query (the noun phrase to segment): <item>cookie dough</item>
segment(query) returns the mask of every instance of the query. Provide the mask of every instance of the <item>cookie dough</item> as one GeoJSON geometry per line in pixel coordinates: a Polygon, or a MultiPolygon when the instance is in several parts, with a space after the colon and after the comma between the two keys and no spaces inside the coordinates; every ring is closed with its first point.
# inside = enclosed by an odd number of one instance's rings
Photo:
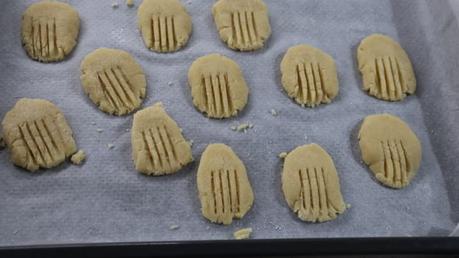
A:
{"type": "Polygon", "coordinates": [[[233,233],[233,235],[236,240],[240,240],[249,239],[251,235],[252,231],[252,228],[245,228],[238,230],[233,233]]]}
{"type": "Polygon", "coordinates": [[[271,33],[268,10],[265,4],[262,0],[219,0],[213,7],[213,14],[215,23],[221,39],[232,49],[243,51],[250,51],[259,49],[263,47],[266,40],[270,37],[271,33]]]}
{"type": "Polygon", "coordinates": [[[146,79],[142,68],[129,53],[119,49],[99,48],[86,56],[82,62],[80,68],[81,72],[80,79],[84,91],[97,106],[101,110],[109,114],[122,115],[128,114],[141,106],[146,93],[146,79]]]}
{"type": "Polygon", "coordinates": [[[332,57],[321,50],[308,45],[297,45],[289,49],[285,55],[281,63],[282,84],[284,89],[290,98],[294,99],[297,103],[303,106],[314,107],[323,103],[329,103],[337,96],[339,89],[337,73],[335,63],[332,57]]]}
{"type": "Polygon", "coordinates": [[[298,147],[287,155],[284,162],[284,166],[282,174],[282,187],[284,195],[289,206],[298,216],[301,220],[309,222],[323,222],[332,220],[345,211],[346,207],[341,194],[339,179],[332,159],[326,151],[316,144],[311,144],[298,147]]]}
{"type": "Polygon", "coordinates": [[[177,51],[186,45],[192,31],[192,23],[191,18],[184,7],[179,0],[144,0],[138,10],[138,25],[142,35],[145,44],[149,50],[165,53],[177,51]]]}
{"type": "Polygon", "coordinates": [[[178,171],[193,160],[191,151],[191,147],[188,141],[186,141],[182,134],[182,130],[178,126],[176,122],[166,113],[161,102],[139,111],[134,115],[133,126],[131,131],[132,153],[135,169],[144,174],[156,176],[174,173],[178,171]]]}
{"type": "Polygon", "coordinates": [[[40,62],[54,62],[62,60],[69,54],[70,54],[76,45],[80,26],[80,21],[78,12],[71,6],[65,3],[54,1],[43,1],[30,5],[23,14],[22,21],[22,43],[29,57],[40,62]]]}
{"type": "Polygon", "coordinates": [[[422,151],[421,143],[415,134],[406,123],[399,118],[389,114],[380,114],[366,117],[363,122],[359,132],[359,143],[363,161],[368,165],[378,181],[387,186],[394,188],[402,188],[408,185],[416,174],[420,166],[422,151]]]}
{"type": "Polygon", "coordinates": [[[194,105],[201,112],[206,113],[208,117],[215,118],[226,118],[237,115],[247,104],[249,91],[245,79],[237,63],[229,58],[219,54],[212,54],[199,58],[194,61],[189,70],[188,78],[194,105]]]}
{"type": "Polygon", "coordinates": [[[72,131],[63,114],[54,104],[46,100],[24,98],[19,100],[13,108],[6,114],[2,124],[5,142],[11,154],[11,159],[14,164],[33,172],[41,168],[50,168],[55,167],[60,164],[77,151],[72,131]]]}
{"type": "Polygon", "coordinates": [[[373,34],[363,40],[358,48],[357,55],[359,69],[363,78],[363,90],[367,91],[370,95],[382,100],[391,101],[398,101],[402,100],[409,94],[414,94],[416,89],[416,79],[411,62],[407,54],[399,44],[391,38],[387,36],[379,34],[373,34]]]}
{"type": "Polygon", "coordinates": [[[79,165],[83,163],[86,158],[86,155],[84,151],[83,150],[79,150],[78,152],[71,156],[71,162],[75,165],[79,165]]]}
{"type": "Polygon", "coordinates": [[[210,144],[203,153],[200,162],[197,175],[197,182],[202,213],[204,217],[213,222],[227,225],[232,223],[233,218],[242,218],[249,210],[253,203],[254,197],[245,166],[239,158],[230,147],[223,144],[210,144]]]}

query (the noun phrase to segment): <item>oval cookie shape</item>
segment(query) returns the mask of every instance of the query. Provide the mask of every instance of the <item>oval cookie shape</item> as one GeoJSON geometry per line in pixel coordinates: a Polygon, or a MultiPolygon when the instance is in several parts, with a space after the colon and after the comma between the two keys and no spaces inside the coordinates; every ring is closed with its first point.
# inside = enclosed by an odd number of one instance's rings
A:
{"type": "Polygon", "coordinates": [[[77,151],[72,131],[63,114],[54,104],[46,100],[38,99],[30,99],[24,98],[19,100],[13,108],[6,115],[2,123],[4,139],[11,154],[11,161],[16,165],[33,172],[41,168],[53,168],[60,164],[77,151]]]}
{"type": "Polygon", "coordinates": [[[188,74],[188,78],[194,105],[200,111],[207,114],[208,117],[215,118],[226,118],[237,115],[239,111],[243,109],[247,103],[249,91],[243,75],[237,63],[227,57],[217,54],[211,54],[197,59],[191,66],[188,74]]]}
{"type": "Polygon", "coordinates": [[[271,35],[271,27],[270,27],[268,10],[265,4],[262,0],[219,0],[213,7],[213,14],[215,23],[220,36],[221,40],[227,44],[231,49],[243,51],[250,51],[262,48],[265,42],[271,35]]]}
{"type": "Polygon", "coordinates": [[[379,115],[372,115],[365,118],[359,132],[359,143],[363,161],[368,165],[378,181],[387,186],[394,188],[402,188],[408,185],[416,174],[419,168],[422,155],[422,149],[420,141],[415,134],[406,123],[399,118],[389,114],[381,114],[379,115]]]}
{"type": "Polygon", "coordinates": [[[391,101],[398,101],[402,100],[409,94],[414,94],[416,87],[416,80],[412,65],[410,60],[404,49],[395,41],[391,38],[387,36],[379,34],[373,34],[362,41],[358,48],[357,54],[359,69],[362,75],[363,81],[363,90],[367,91],[370,95],[382,100],[391,101]]]}
{"type": "Polygon", "coordinates": [[[298,216],[301,220],[311,222],[322,222],[332,220],[345,211],[345,204],[342,197],[338,175],[332,159],[326,151],[316,144],[311,144],[298,147],[287,155],[285,159],[282,175],[282,187],[284,195],[289,206],[298,216]]]}
{"type": "Polygon", "coordinates": [[[190,36],[192,29],[192,23],[191,18],[184,7],[179,0],[144,0],[138,10],[138,25],[142,35],[144,42],[148,49],[158,52],[173,52],[178,50],[185,46],[190,36]]]}
{"type": "Polygon", "coordinates": [[[178,171],[193,160],[192,156],[190,143],[186,141],[182,134],[182,131],[177,124],[165,111],[161,103],[158,103],[150,107],[144,109],[135,113],[133,122],[131,138],[132,148],[132,156],[136,170],[144,174],[157,176],[174,173],[178,171]]]}
{"type": "Polygon", "coordinates": [[[80,79],[84,91],[97,106],[101,110],[109,114],[124,115],[129,113],[140,107],[146,94],[146,80],[142,68],[130,54],[124,51],[116,49],[100,48],[87,55],[82,62],[80,68],[81,72],[80,79]]]}
{"type": "Polygon", "coordinates": [[[299,45],[290,48],[285,55],[281,63],[282,83],[284,89],[290,98],[294,99],[297,103],[303,106],[314,107],[323,103],[329,103],[337,96],[339,89],[337,73],[335,63],[332,57],[321,50],[308,45],[299,45]]]}
{"type": "Polygon", "coordinates": [[[239,158],[228,145],[220,144],[210,144],[203,153],[200,162],[197,175],[197,183],[203,216],[212,222],[228,225],[232,223],[233,218],[240,219],[248,212],[253,203],[254,197],[245,166],[239,158]]]}
{"type": "Polygon", "coordinates": [[[71,53],[77,43],[80,25],[80,21],[78,13],[73,7],[68,4],[55,1],[43,1],[30,5],[23,14],[22,19],[22,43],[29,57],[40,62],[53,62],[63,60],[67,55],[71,53]]]}

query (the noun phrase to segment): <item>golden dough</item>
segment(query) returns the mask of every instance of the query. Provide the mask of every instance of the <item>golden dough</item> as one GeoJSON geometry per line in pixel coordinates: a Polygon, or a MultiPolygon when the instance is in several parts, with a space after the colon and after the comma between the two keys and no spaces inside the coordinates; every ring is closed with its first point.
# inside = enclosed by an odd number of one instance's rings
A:
{"type": "Polygon", "coordinates": [[[265,42],[271,35],[271,27],[270,27],[268,10],[265,4],[262,0],[220,0],[214,4],[212,12],[213,12],[214,20],[221,39],[232,49],[243,51],[250,51],[262,48],[265,42]]]}
{"type": "Polygon", "coordinates": [[[130,54],[124,51],[116,49],[100,48],[87,55],[82,62],[80,68],[81,72],[80,79],[84,91],[95,104],[103,111],[110,114],[120,115],[124,115],[129,113],[140,107],[146,94],[146,80],[142,68],[130,54]]]}
{"type": "Polygon", "coordinates": [[[179,0],[144,0],[138,10],[138,25],[142,35],[145,45],[151,50],[158,52],[173,52],[178,50],[185,46],[189,39],[192,29],[192,23],[191,18],[184,7],[179,0]]]}
{"type": "Polygon", "coordinates": [[[367,164],[378,180],[385,185],[394,188],[402,188],[408,185],[416,174],[420,165],[422,154],[422,149],[420,141],[415,134],[406,123],[399,118],[395,116],[387,114],[372,115],[365,118],[361,127],[359,134],[359,143],[363,161],[367,164]]]}
{"type": "Polygon", "coordinates": [[[155,176],[175,173],[185,166],[193,160],[190,145],[184,138],[182,134],[182,130],[178,127],[177,123],[166,113],[161,103],[158,103],[154,105],[137,112],[134,116],[131,138],[132,146],[132,154],[135,167],[139,172],[149,175],[155,176]]]}
{"type": "Polygon", "coordinates": [[[373,34],[363,40],[358,48],[357,55],[359,69],[363,78],[363,89],[376,98],[388,101],[399,101],[404,99],[407,94],[413,94],[416,89],[416,79],[410,59],[402,47],[395,41],[391,38],[387,36],[379,34],[373,34]]]}
{"type": "Polygon", "coordinates": [[[79,151],[72,155],[70,161],[75,165],[81,165],[84,161],[86,158],[86,154],[83,150],[79,150],[79,151]]]}
{"type": "Polygon", "coordinates": [[[222,55],[216,54],[213,54],[198,58],[194,61],[189,70],[188,78],[194,105],[200,111],[207,114],[208,117],[215,118],[226,118],[237,115],[239,111],[243,109],[247,103],[249,91],[245,79],[237,63],[230,59],[222,55]]]}
{"type": "Polygon", "coordinates": [[[282,174],[282,188],[289,207],[296,213],[301,220],[311,222],[322,222],[332,220],[345,211],[346,207],[341,194],[339,179],[332,159],[326,151],[316,144],[311,144],[298,147],[287,155],[284,162],[284,166],[282,174]]]}
{"type": "Polygon", "coordinates": [[[5,141],[8,148],[11,154],[11,159],[14,164],[33,172],[41,168],[50,168],[55,167],[60,164],[77,151],[77,147],[73,138],[72,131],[63,114],[54,104],[46,100],[22,98],[18,101],[14,107],[6,115],[2,123],[5,141]]]}
{"type": "Polygon", "coordinates": [[[299,105],[313,107],[325,103],[329,103],[337,96],[339,89],[337,73],[335,63],[332,57],[321,50],[308,45],[297,45],[289,49],[285,55],[281,63],[282,82],[284,90],[287,92],[288,96],[294,99],[299,105]]]}
{"type": "Polygon", "coordinates": [[[54,62],[62,60],[69,54],[70,54],[76,45],[79,32],[80,24],[79,14],[73,7],[66,3],[51,1],[42,1],[29,6],[24,13],[22,19],[22,43],[28,55],[33,59],[42,62],[54,62]]]}
{"type": "Polygon", "coordinates": [[[253,203],[254,197],[245,166],[231,148],[223,144],[210,144],[203,153],[200,162],[197,175],[197,183],[203,216],[213,222],[227,225],[232,223],[233,218],[242,218],[249,210],[253,203]]]}

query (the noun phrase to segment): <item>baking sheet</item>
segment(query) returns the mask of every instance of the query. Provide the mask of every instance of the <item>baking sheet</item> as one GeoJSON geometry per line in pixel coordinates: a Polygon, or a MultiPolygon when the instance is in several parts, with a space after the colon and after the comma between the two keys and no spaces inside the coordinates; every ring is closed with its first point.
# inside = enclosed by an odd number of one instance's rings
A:
{"type": "Polygon", "coordinates": [[[250,53],[240,53],[229,50],[219,39],[211,15],[212,0],[182,0],[193,18],[193,35],[185,50],[172,54],[155,54],[144,47],[136,25],[136,7],[128,9],[122,0],[105,1],[69,0],[81,15],[81,32],[78,45],[69,59],[57,64],[41,64],[28,59],[20,44],[20,15],[32,1],[3,0],[0,18],[0,117],[4,115],[20,97],[44,98],[52,101],[62,109],[74,131],[78,146],[89,154],[86,163],[80,167],[67,164],[49,171],[32,174],[10,165],[7,151],[0,151],[0,246],[35,244],[84,243],[101,242],[232,239],[233,230],[252,226],[254,239],[280,238],[408,236],[448,236],[459,221],[458,169],[459,79],[457,73],[459,50],[458,24],[447,0],[436,1],[296,0],[265,0],[270,10],[273,34],[265,49],[250,53]],[[98,47],[122,48],[133,54],[145,70],[149,84],[144,107],[162,100],[170,114],[183,129],[185,137],[194,141],[193,152],[196,161],[178,174],[165,177],[145,177],[136,172],[131,161],[130,129],[132,116],[118,118],[101,113],[84,94],[79,82],[79,65],[85,55],[98,47]],[[276,155],[307,143],[318,143],[330,153],[338,170],[344,199],[352,207],[332,222],[313,224],[301,222],[288,208],[281,192],[281,162],[276,155]],[[387,112],[400,116],[409,123],[421,140],[424,149],[421,168],[411,185],[404,190],[391,190],[376,183],[360,160],[356,137],[359,124],[366,115],[387,112]],[[255,195],[254,206],[245,218],[228,226],[212,225],[201,216],[196,186],[196,171],[201,153],[208,143],[222,142],[231,146],[245,163],[255,195]],[[355,50],[361,39],[375,32],[387,34],[400,41],[411,57],[417,74],[418,84],[417,94],[400,103],[387,103],[370,97],[360,90],[360,79],[355,62],[355,50]],[[240,64],[251,91],[248,106],[238,118],[223,121],[209,120],[194,109],[187,83],[187,71],[193,60],[200,56],[216,52],[229,56],[240,64]],[[287,48],[299,43],[307,43],[323,49],[335,58],[339,72],[340,94],[332,104],[313,109],[302,109],[281,92],[279,68],[281,59],[287,48]],[[254,128],[246,133],[233,132],[230,127],[245,122],[254,123],[254,128]],[[270,114],[271,108],[280,112],[276,118],[270,114]],[[171,225],[179,225],[177,230],[170,230],[171,225]],[[114,144],[115,149],[108,149],[107,144],[114,144]],[[120,8],[111,8],[116,1],[120,8]]]}

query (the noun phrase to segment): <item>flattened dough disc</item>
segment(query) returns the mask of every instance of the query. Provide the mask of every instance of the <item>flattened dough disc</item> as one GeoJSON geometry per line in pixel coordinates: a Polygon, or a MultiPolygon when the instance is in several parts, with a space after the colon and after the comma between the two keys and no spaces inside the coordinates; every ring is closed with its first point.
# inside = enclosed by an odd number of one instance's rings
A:
{"type": "Polygon", "coordinates": [[[69,54],[70,54],[76,45],[80,26],[80,21],[78,13],[73,7],[65,3],[54,1],[42,1],[37,3],[30,5],[23,14],[22,21],[22,42],[25,49],[30,58],[42,62],[54,62],[62,60],[69,54]]]}
{"type": "Polygon", "coordinates": [[[154,105],[137,112],[134,116],[131,138],[133,159],[136,170],[144,174],[157,176],[174,173],[178,171],[193,160],[192,156],[190,143],[186,141],[182,134],[182,130],[178,126],[176,122],[166,113],[161,103],[158,103],[154,105]]]}
{"type": "Polygon", "coordinates": [[[190,36],[192,29],[192,23],[191,18],[184,7],[179,0],[144,0],[138,10],[138,25],[142,35],[144,42],[148,49],[158,52],[162,52],[164,53],[177,51],[186,45],[190,36]]]}
{"type": "Polygon", "coordinates": [[[239,111],[243,109],[247,103],[249,91],[246,82],[238,64],[232,60],[222,55],[216,54],[213,54],[198,58],[194,61],[189,70],[188,78],[194,105],[200,111],[207,114],[208,117],[215,118],[226,118],[237,115],[239,111]]]}
{"type": "Polygon", "coordinates": [[[299,105],[313,107],[325,103],[329,103],[337,96],[339,89],[337,73],[335,63],[332,57],[321,50],[308,45],[297,45],[289,49],[285,55],[281,64],[282,82],[284,90],[287,92],[288,96],[294,99],[299,105]]]}
{"type": "Polygon", "coordinates": [[[77,151],[72,131],[63,114],[54,104],[46,100],[38,99],[30,99],[24,98],[19,100],[13,108],[6,115],[2,123],[4,138],[11,155],[11,159],[14,164],[33,172],[41,168],[50,168],[55,167],[60,164],[77,151]]]}
{"type": "Polygon", "coordinates": [[[128,52],[122,50],[105,48],[99,48],[86,56],[82,62],[80,67],[81,73],[80,78],[83,89],[92,101],[97,105],[99,109],[109,114],[124,115],[129,113],[140,107],[146,94],[146,79],[142,68],[128,52]]]}
{"type": "Polygon", "coordinates": [[[416,87],[416,80],[412,65],[410,60],[404,49],[395,41],[391,38],[387,36],[379,34],[373,34],[363,40],[358,48],[357,54],[359,69],[363,78],[363,89],[376,98],[388,101],[399,101],[404,99],[407,94],[414,94],[416,87]]]}
{"type": "Polygon", "coordinates": [[[271,36],[271,27],[270,27],[268,10],[265,4],[262,0],[219,0],[213,7],[213,12],[214,20],[220,36],[221,40],[227,44],[229,48],[242,51],[250,51],[259,49],[263,47],[265,42],[271,36]]]}
{"type": "Polygon", "coordinates": [[[284,162],[284,166],[282,174],[282,188],[289,207],[296,213],[301,220],[311,222],[322,222],[332,220],[345,211],[346,207],[341,194],[339,179],[332,159],[326,151],[316,144],[311,144],[298,147],[287,155],[284,162]]]}
{"type": "Polygon", "coordinates": [[[416,174],[420,165],[422,154],[422,149],[420,141],[415,134],[405,122],[398,117],[388,114],[382,114],[378,115],[372,115],[365,118],[360,129],[359,136],[359,143],[363,161],[368,165],[378,181],[387,186],[394,188],[402,188],[408,185],[416,174]]]}
{"type": "Polygon", "coordinates": [[[200,162],[197,175],[197,182],[202,211],[203,216],[215,223],[226,224],[231,224],[234,217],[235,218],[241,219],[249,210],[253,203],[254,197],[245,166],[231,148],[223,144],[210,144],[203,153],[200,162]]]}

